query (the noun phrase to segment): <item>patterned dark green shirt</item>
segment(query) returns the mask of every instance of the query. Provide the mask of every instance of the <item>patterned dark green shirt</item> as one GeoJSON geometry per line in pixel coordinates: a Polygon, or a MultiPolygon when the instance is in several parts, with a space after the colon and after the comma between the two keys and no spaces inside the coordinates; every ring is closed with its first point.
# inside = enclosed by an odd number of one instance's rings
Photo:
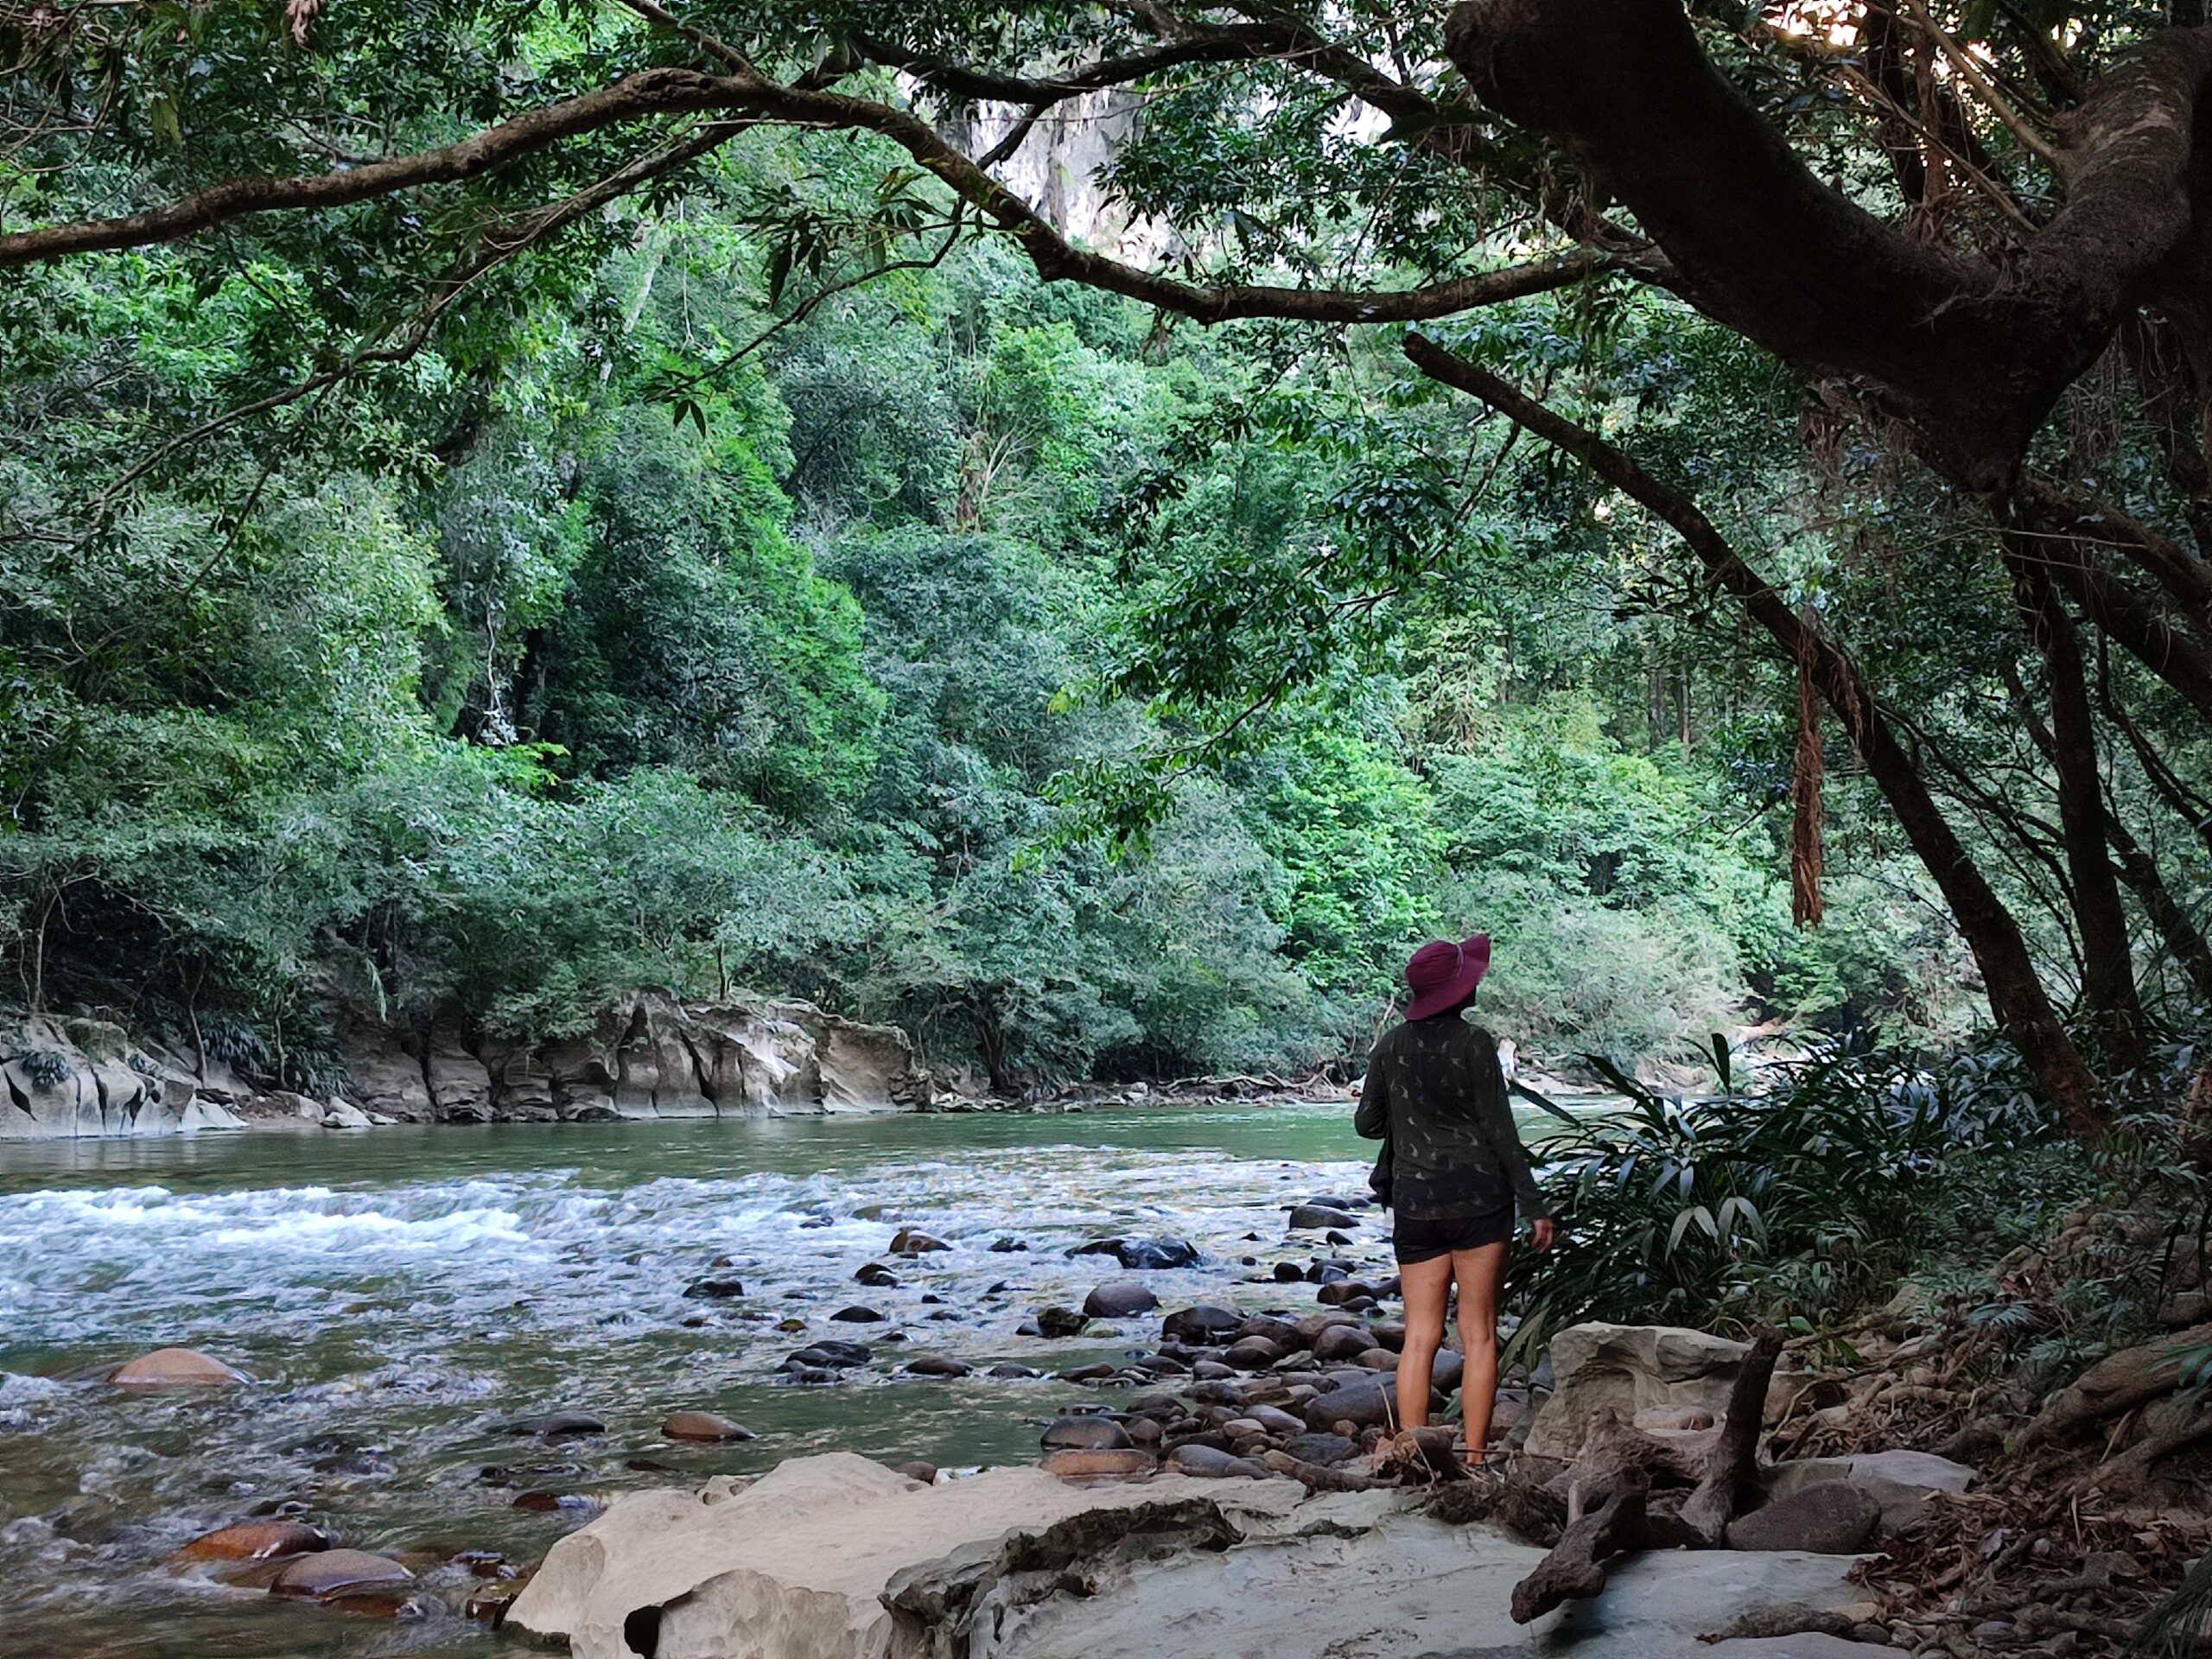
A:
{"type": "Polygon", "coordinates": [[[1486,1029],[1466,1023],[1455,1013],[1397,1025],[1373,1049],[1355,1121],[1356,1132],[1369,1140],[1389,1136],[1392,1162],[1391,1206],[1400,1216],[1419,1219],[1455,1218],[1492,1212],[1514,1200],[1527,1217],[1548,1216],[1512,1118],[1495,1042],[1486,1029]]]}

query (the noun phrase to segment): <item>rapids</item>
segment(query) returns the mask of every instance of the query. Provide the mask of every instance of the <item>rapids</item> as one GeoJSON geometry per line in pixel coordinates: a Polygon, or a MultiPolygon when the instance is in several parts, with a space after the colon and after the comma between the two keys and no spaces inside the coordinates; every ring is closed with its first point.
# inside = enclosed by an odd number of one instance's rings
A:
{"type": "MultiPolygon", "coordinates": [[[[1109,1256],[1067,1257],[1068,1247],[1110,1232],[1179,1235],[1199,1246],[1202,1267],[1145,1274],[1168,1307],[1203,1297],[1310,1312],[1311,1290],[1246,1281],[1325,1251],[1318,1234],[1285,1235],[1283,1207],[1314,1192],[1363,1192],[1367,1156],[1343,1104],[1229,1103],[1046,1113],[420,1129],[12,1145],[0,1160],[0,1653],[105,1659],[321,1659],[321,1656],[494,1656],[513,1646],[457,1613],[474,1580],[461,1551],[493,1552],[525,1567],[592,1509],[518,1510],[524,1491],[581,1501],[638,1485],[685,1484],[832,1447],[952,1467],[1035,1458],[1038,1420],[1096,1392],[1058,1382],[903,1378],[896,1368],[921,1353],[1053,1370],[1119,1357],[1157,1333],[1156,1316],[1058,1341],[1015,1335],[1024,1316],[1121,1272],[1109,1256]],[[162,1557],[202,1530],[294,1504],[348,1545],[401,1554],[420,1573],[422,1618],[370,1621],[168,1574],[162,1557]],[[99,1380],[119,1360],[168,1344],[206,1349],[253,1379],[232,1391],[126,1395],[99,1380]],[[784,1356],[825,1336],[870,1343],[876,1358],[834,1387],[796,1387],[779,1380],[784,1356]],[[659,1437],[661,1418],[680,1407],[717,1410],[760,1433],[745,1444],[687,1447],[659,1437]],[[509,1432],[512,1422],[559,1409],[599,1415],[605,1435],[549,1442],[509,1432]],[[715,1301],[683,1294],[721,1256],[746,1294],[715,1301]],[[910,1260],[886,1254],[894,1230],[910,1223],[953,1246],[910,1260]],[[891,1265],[898,1287],[863,1287],[852,1274],[870,1260],[891,1265]],[[830,1319],[855,1304],[887,1316],[874,1325],[830,1319]]],[[[1372,1217],[1348,1254],[1380,1262],[1387,1253],[1372,1217]]]]}

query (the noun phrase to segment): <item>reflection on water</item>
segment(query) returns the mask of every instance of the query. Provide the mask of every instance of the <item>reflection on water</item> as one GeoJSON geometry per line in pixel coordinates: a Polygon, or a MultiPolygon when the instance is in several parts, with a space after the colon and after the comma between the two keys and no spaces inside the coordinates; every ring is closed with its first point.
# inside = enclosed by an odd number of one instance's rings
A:
{"type": "Polygon", "coordinates": [[[1033,1458],[1037,1417],[1086,1392],[1059,1382],[900,1378],[897,1367],[921,1352],[1057,1368],[1117,1355],[1153,1334],[1149,1320],[1056,1343],[1014,1334],[1040,1302],[1077,1302],[1112,1261],[1065,1256],[1068,1246],[1107,1231],[1173,1232],[1200,1245],[1203,1267],[1147,1275],[1169,1306],[1205,1295],[1308,1312],[1311,1293],[1249,1282],[1279,1259],[1308,1260],[1319,1241],[1285,1239],[1281,1206],[1316,1190],[1359,1191],[1368,1150],[1350,1134],[1348,1105],[1294,1105],[1099,1112],[275,1135],[0,1147],[0,1578],[8,1586],[0,1651],[129,1659],[495,1653],[505,1645],[453,1614],[471,1580],[456,1553],[492,1549],[525,1564],[587,1514],[518,1510],[521,1491],[582,1496],[766,1467],[786,1455],[834,1447],[952,1465],[1033,1458]],[[197,1532],[290,1503],[353,1545],[399,1553],[423,1573],[428,1617],[399,1625],[353,1619],[158,1573],[160,1558],[197,1532]],[[168,1344],[206,1348],[255,1379],[223,1394],[123,1396],[97,1378],[121,1358],[168,1344]],[[869,1341],[876,1360],[835,1388],[794,1388],[778,1380],[784,1355],[827,1335],[869,1341]],[[661,1417],[683,1406],[721,1411],[761,1433],[738,1446],[683,1447],[658,1438],[661,1417]],[[604,1418],[606,1436],[549,1444],[506,1432],[509,1422],[561,1408],[604,1418]],[[721,1257],[746,1294],[723,1301],[685,1298],[684,1287],[721,1257]],[[907,1261],[884,1255],[899,1224],[918,1224],[954,1248],[907,1261]],[[867,1261],[892,1260],[897,1287],[861,1287],[852,1274],[867,1261]],[[879,1324],[831,1319],[855,1304],[887,1315],[879,1324]]]}

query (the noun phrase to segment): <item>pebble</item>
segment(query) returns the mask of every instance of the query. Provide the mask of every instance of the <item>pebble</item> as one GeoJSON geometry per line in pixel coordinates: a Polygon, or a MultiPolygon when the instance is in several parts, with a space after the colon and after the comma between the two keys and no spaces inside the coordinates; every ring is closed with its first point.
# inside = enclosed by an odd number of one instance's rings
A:
{"type": "Polygon", "coordinates": [[[113,1385],[127,1388],[210,1387],[234,1385],[246,1380],[241,1373],[206,1354],[189,1349],[175,1347],[158,1350],[124,1363],[110,1372],[106,1380],[113,1385]]]}
{"type": "Polygon", "coordinates": [[[709,1443],[750,1440],[757,1437],[753,1431],[720,1414],[702,1410],[685,1409],[673,1412],[662,1422],[661,1432],[666,1438],[686,1441],[709,1443]]]}

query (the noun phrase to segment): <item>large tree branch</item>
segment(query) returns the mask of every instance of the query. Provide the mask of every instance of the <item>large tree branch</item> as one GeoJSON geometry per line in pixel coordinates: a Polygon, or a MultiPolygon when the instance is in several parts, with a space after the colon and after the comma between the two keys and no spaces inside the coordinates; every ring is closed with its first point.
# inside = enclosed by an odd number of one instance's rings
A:
{"type": "Polygon", "coordinates": [[[2212,28],[2166,31],[2120,61],[2089,89],[2056,152],[2069,203],[2005,270],[1915,238],[1872,216],[1820,180],[1706,55],[1680,0],[1465,0],[1447,29],[1452,54],[1482,99],[1510,118],[1556,141],[1615,192],[1675,263],[1683,291],[1700,308],[1804,368],[1866,379],[1914,429],[1923,454],[1948,475],[1977,492],[1999,492],[2011,483],[2027,442],[2065,387],[2098,357],[2126,316],[2172,288],[2194,286],[2194,133],[2201,95],[2212,74],[2212,28]]]}
{"type": "Polygon", "coordinates": [[[730,107],[734,84],[684,69],[658,68],[639,73],[601,90],[527,112],[448,145],[358,167],[307,175],[236,178],[194,193],[165,207],[131,214],[0,234],[0,269],[86,252],[103,251],[171,242],[258,213],[288,209],[327,209],[434,184],[467,180],[569,138],[642,118],[730,107]]]}
{"type": "Polygon", "coordinates": [[[1405,353],[1423,373],[1483,401],[1573,457],[1675,530],[1697,556],[1715,586],[1730,593],[1791,660],[1802,665],[1841,721],[1870,776],[1889,803],[1910,842],[1942,893],[1983,976],[1993,1015],[2017,1043],[2044,1088],[2077,1135],[2094,1139],[2105,1127],[2093,1077],[2056,1016],[2017,923],[1960,842],[1910,755],[1899,743],[1855,664],[1837,645],[1811,626],[1740,556],[1689,497],[1656,479],[1629,454],[1516,390],[1479,365],[1415,334],[1405,340],[1405,353]]]}
{"type": "Polygon", "coordinates": [[[334,174],[236,180],[194,194],[162,209],[0,236],[0,268],[80,252],[162,244],[268,210],[328,208],[427,184],[468,178],[569,137],[645,117],[706,111],[808,128],[872,131],[894,143],[1021,246],[1042,277],[1081,283],[1211,323],[1241,318],[1269,317],[1329,323],[1369,323],[1425,320],[1574,284],[1625,263],[1600,250],[1573,249],[1531,261],[1407,289],[1368,291],[1255,284],[1205,285],[1179,281],[1072,245],[1023,200],[918,117],[890,105],[825,90],[783,86],[748,72],[720,78],[678,69],[646,71],[605,90],[533,111],[454,144],[334,174]]]}

